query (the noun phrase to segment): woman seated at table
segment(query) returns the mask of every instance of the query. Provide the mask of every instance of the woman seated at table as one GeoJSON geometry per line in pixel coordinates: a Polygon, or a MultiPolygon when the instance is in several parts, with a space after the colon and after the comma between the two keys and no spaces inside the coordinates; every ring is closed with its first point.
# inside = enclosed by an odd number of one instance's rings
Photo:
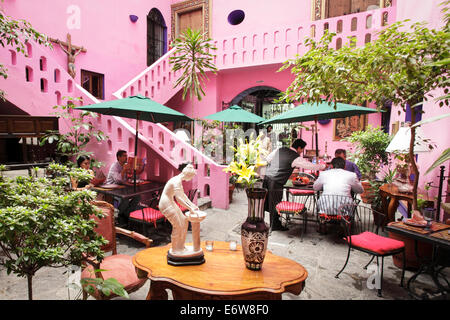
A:
{"type": "MultiPolygon", "coordinates": [[[[77,163],[78,167],[86,170],[93,176],[95,176],[94,172],[90,167],[90,159],[88,156],[84,156],[82,155],[77,159],[77,163]]],[[[75,190],[85,190],[89,189],[94,186],[91,183],[91,181],[80,181],[80,182],[73,178],[71,178],[72,188],[75,190]]]]}

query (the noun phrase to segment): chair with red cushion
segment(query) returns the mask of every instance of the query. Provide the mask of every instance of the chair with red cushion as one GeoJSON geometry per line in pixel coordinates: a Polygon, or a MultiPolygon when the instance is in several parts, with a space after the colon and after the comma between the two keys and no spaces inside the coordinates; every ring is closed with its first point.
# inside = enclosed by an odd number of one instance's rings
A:
{"type": "Polygon", "coordinates": [[[327,233],[327,227],[329,224],[340,225],[342,219],[349,221],[353,219],[356,208],[360,201],[360,200],[353,197],[341,195],[327,194],[323,194],[319,191],[315,196],[316,200],[315,201],[316,205],[315,207],[316,211],[316,215],[318,223],[318,231],[323,234],[327,233]],[[342,207],[346,210],[338,210],[345,204],[349,205],[342,207]]]}
{"type": "Polygon", "coordinates": [[[140,204],[141,208],[130,213],[128,221],[129,225],[132,224],[138,224],[142,225],[142,233],[146,235],[145,228],[148,226],[154,225],[152,226],[157,229],[157,222],[161,220],[167,221],[165,217],[158,209],[158,205],[159,201],[160,193],[152,194],[149,198],[141,200],[140,204]]]}
{"type": "Polygon", "coordinates": [[[282,219],[284,214],[286,223],[289,221],[291,216],[296,216],[301,215],[303,218],[303,229],[301,237],[301,240],[303,240],[303,236],[306,231],[306,208],[304,204],[299,202],[287,201],[280,201],[276,206],[276,210],[282,219]]]}
{"type": "MultiPolygon", "coordinates": [[[[151,244],[152,240],[138,233],[114,226],[114,207],[109,203],[102,201],[94,201],[93,204],[102,211],[105,216],[101,219],[96,216],[92,216],[92,219],[96,220],[98,224],[95,231],[104,237],[109,242],[101,248],[105,252],[111,252],[111,256],[107,256],[100,262],[96,261],[86,256],[85,265],[81,275],[81,279],[92,278],[101,278],[105,280],[109,278],[114,278],[124,286],[124,290],[128,293],[134,292],[141,288],[147,280],[147,276],[139,278],[136,273],[135,268],[132,262],[132,256],[121,254],[117,254],[116,237],[117,233],[124,235],[142,243],[148,248],[151,244]]],[[[117,296],[113,293],[108,296],[103,293],[102,290],[95,290],[90,294],[96,299],[103,300],[110,299],[117,296]]],[[[88,293],[83,289],[83,299],[87,299],[88,293]]]]}
{"type": "MultiPolygon", "coordinates": [[[[369,262],[364,268],[365,270],[376,256],[377,260],[377,270],[381,271],[379,279],[375,279],[375,284],[377,288],[379,297],[381,297],[383,276],[384,257],[399,254],[403,254],[403,265],[400,286],[403,286],[403,282],[405,270],[405,246],[403,242],[383,236],[378,234],[380,226],[383,226],[385,215],[372,209],[371,207],[361,205],[356,208],[354,219],[341,219],[340,221],[344,224],[346,233],[344,239],[348,245],[348,251],[347,258],[344,265],[341,270],[335,276],[337,279],[347,265],[350,257],[350,253],[352,249],[367,253],[372,256],[369,262]],[[379,263],[381,257],[381,270],[379,263]]],[[[347,205],[343,205],[339,210],[344,210],[347,205]]]]}

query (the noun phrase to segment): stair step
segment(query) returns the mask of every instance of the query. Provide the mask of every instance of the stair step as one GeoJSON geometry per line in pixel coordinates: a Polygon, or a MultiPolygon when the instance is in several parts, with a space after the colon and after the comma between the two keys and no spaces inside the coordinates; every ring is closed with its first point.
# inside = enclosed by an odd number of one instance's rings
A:
{"type": "Polygon", "coordinates": [[[212,207],[211,203],[212,203],[211,199],[208,197],[197,198],[197,204],[200,210],[204,211],[205,210],[212,207]]]}

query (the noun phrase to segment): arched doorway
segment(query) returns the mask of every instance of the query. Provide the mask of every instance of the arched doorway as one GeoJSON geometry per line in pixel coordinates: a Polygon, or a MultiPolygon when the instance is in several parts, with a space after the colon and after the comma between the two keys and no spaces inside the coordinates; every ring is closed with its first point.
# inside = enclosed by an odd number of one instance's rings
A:
{"type": "Polygon", "coordinates": [[[149,66],[159,59],[163,55],[167,52],[167,29],[166,24],[162,15],[158,9],[153,8],[147,16],[147,66],[149,66]]]}
{"type": "MultiPolygon", "coordinates": [[[[273,103],[274,100],[278,98],[279,90],[275,88],[267,86],[256,86],[251,88],[244,90],[231,100],[230,105],[238,105],[250,112],[254,113],[265,118],[269,118],[273,116],[274,108],[276,109],[278,105],[273,103]]],[[[251,128],[255,128],[258,132],[258,127],[253,124],[244,124],[244,130],[251,128]]]]}
{"type": "MultiPolygon", "coordinates": [[[[294,105],[290,103],[276,103],[273,101],[279,98],[280,90],[269,86],[256,86],[245,90],[240,93],[230,101],[230,105],[238,105],[250,112],[254,113],[267,119],[271,118],[288,110],[294,107],[294,105]]],[[[273,124],[272,126],[274,134],[278,136],[281,132],[288,136],[295,125],[293,124],[273,124]]],[[[256,130],[257,135],[262,127],[252,124],[243,123],[242,129],[245,131],[252,128],[256,130]]]]}

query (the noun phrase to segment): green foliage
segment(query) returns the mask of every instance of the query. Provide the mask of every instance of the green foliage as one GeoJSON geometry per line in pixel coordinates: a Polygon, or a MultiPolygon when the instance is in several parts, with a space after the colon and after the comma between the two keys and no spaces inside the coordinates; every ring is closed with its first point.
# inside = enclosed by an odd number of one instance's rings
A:
{"type": "Polygon", "coordinates": [[[372,199],[371,206],[376,209],[380,211],[382,211],[381,207],[382,205],[382,198],[379,189],[382,185],[388,183],[388,184],[393,182],[395,177],[397,173],[396,169],[388,169],[388,171],[384,173],[384,177],[380,180],[370,180],[368,181],[371,187],[369,194],[369,196],[370,196],[374,197],[372,199]]]}
{"type": "Polygon", "coordinates": [[[205,93],[202,87],[204,85],[207,78],[206,72],[209,71],[216,73],[217,69],[214,63],[214,55],[210,52],[217,49],[211,44],[212,38],[205,39],[205,34],[203,34],[198,30],[192,30],[189,28],[172,43],[175,49],[174,55],[170,57],[170,63],[173,64],[172,70],[175,71],[182,70],[182,74],[175,82],[174,87],[183,86],[183,98],[184,100],[188,92],[191,99],[194,95],[200,101],[205,93]]]}
{"type": "MultiPolygon", "coordinates": [[[[94,295],[96,290],[100,291],[105,295],[110,297],[111,293],[127,298],[129,298],[129,296],[123,285],[118,282],[115,278],[110,278],[106,279],[91,277],[93,278],[85,278],[81,279],[81,284],[84,290],[89,294],[94,295]]],[[[93,271],[90,271],[91,273],[107,271],[102,269],[97,269],[93,271]]]]}
{"type": "MultiPolygon", "coordinates": [[[[67,167],[54,164],[49,167],[52,177],[38,178],[33,176],[10,178],[0,177],[0,247],[6,256],[0,263],[5,267],[8,274],[13,273],[31,280],[37,271],[44,266],[61,267],[72,265],[81,265],[85,253],[99,260],[103,259],[104,254],[100,247],[108,242],[94,231],[97,222],[88,218],[93,214],[101,218],[103,213],[90,203],[97,195],[92,191],[67,191],[69,181],[68,172],[75,177],[81,177],[83,173],[76,170],[72,172],[67,167]]],[[[30,288],[29,295],[31,300],[32,293],[30,288]]]]}
{"type": "MultiPolygon", "coordinates": [[[[305,100],[309,102],[319,102],[325,99],[331,103],[342,102],[360,105],[367,101],[375,103],[379,109],[383,108],[384,102],[389,100],[405,109],[406,105],[415,106],[432,96],[431,92],[436,89],[446,89],[448,85],[448,78],[449,68],[448,64],[435,65],[435,63],[449,58],[450,37],[447,6],[444,10],[446,22],[445,26],[439,30],[427,28],[424,23],[415,23],[407,28],[404,24],[407,20],[395,23],[380,31],[374,41],[368,43],[362,47],[347,45],[337,50],[331,47],[331,43],[336,33],[327,33],[317,42],[313,39],[306,39],[304,44],[310,48],[307,53],[285,62],[280,71],[290,68],[295,78],[286,91],[281,93],[279,101],[291,102],[305,100]]],[[[418,208],[416,203],[419,174],[411,147],[410,157],[415,179],[413,189],[413,207],[418,208]]],[[[415,144],[415,127],[411,131],[411,146],[415,144]]],[[[449,105],[449,95],[441,101],[440,106],[449,105]]],[[[416,111],[413,107],[411,117],[414,125],[416,111]]],[[[443,5],[449,5],[447,0],[443,5]]]]}
{"type": "Polygon", "coordinates": [[[56,143],[56,148],[59,155],[63,155],[74,161],[83,155],[91,157],[91,167],[101,167],[103,164],[92,158],[93,152],[89,152],[85,150],[88,143],[94,139],[98,142],[105,141],[108,137],[100,130],[96,129],[96,127],[93,123],[93,119],[97,118],[97,114],[92,112],[74,110],[75,106],[72,101],[81,99],[78,98],[64,97],[64,99],[68,99],[68,103],[64,105],[54,106],[53,109],[61,109],[53,113],[55,115],[67,121],[69,130],[63,134],[56,130],[47,131],[47,133],[40,139],[40,145],[56,143]]]}
{"type": "Polygon", "coordinates": [[[354,132],[348,137],[342,140],[350,142],[355,146],[354,152],[350,155],[356,162],[360,170],[363,177],[373,181],[380,170],[382,165],[389,165],[389,154],[385,151],[391,140],[391,136],[383,131],[378,127],[373,127],[369,125],[365,131],[358,131],[354,132]]]}
{"type": "MultiPolygon", "coordinates": [[[[0,45],[3,47],[8,46],[12,46],[15,51],[24,55],[27,56],[25,44],[32,39],[42,45],[49,46],[51,47],[51,43],[47,41],[47,37],[44,35],[38,32],[32,27],[30,23],[24,20],[15,20],[8,16],[6,16],[0,7],[0,45]]],[[[8,75],[7,70],[0,62],[0,77],[6,79],[8,75]]],[[[5,92],[0,89],[0,99],[4,99],[5,92]]]]}
{"type": "Polygon", "coordinates": [[[427,174],[437,167],[450,160],[450,148],[446,148],[442,153],[428,169],[427,168],[426,174],[427,174]]]}

